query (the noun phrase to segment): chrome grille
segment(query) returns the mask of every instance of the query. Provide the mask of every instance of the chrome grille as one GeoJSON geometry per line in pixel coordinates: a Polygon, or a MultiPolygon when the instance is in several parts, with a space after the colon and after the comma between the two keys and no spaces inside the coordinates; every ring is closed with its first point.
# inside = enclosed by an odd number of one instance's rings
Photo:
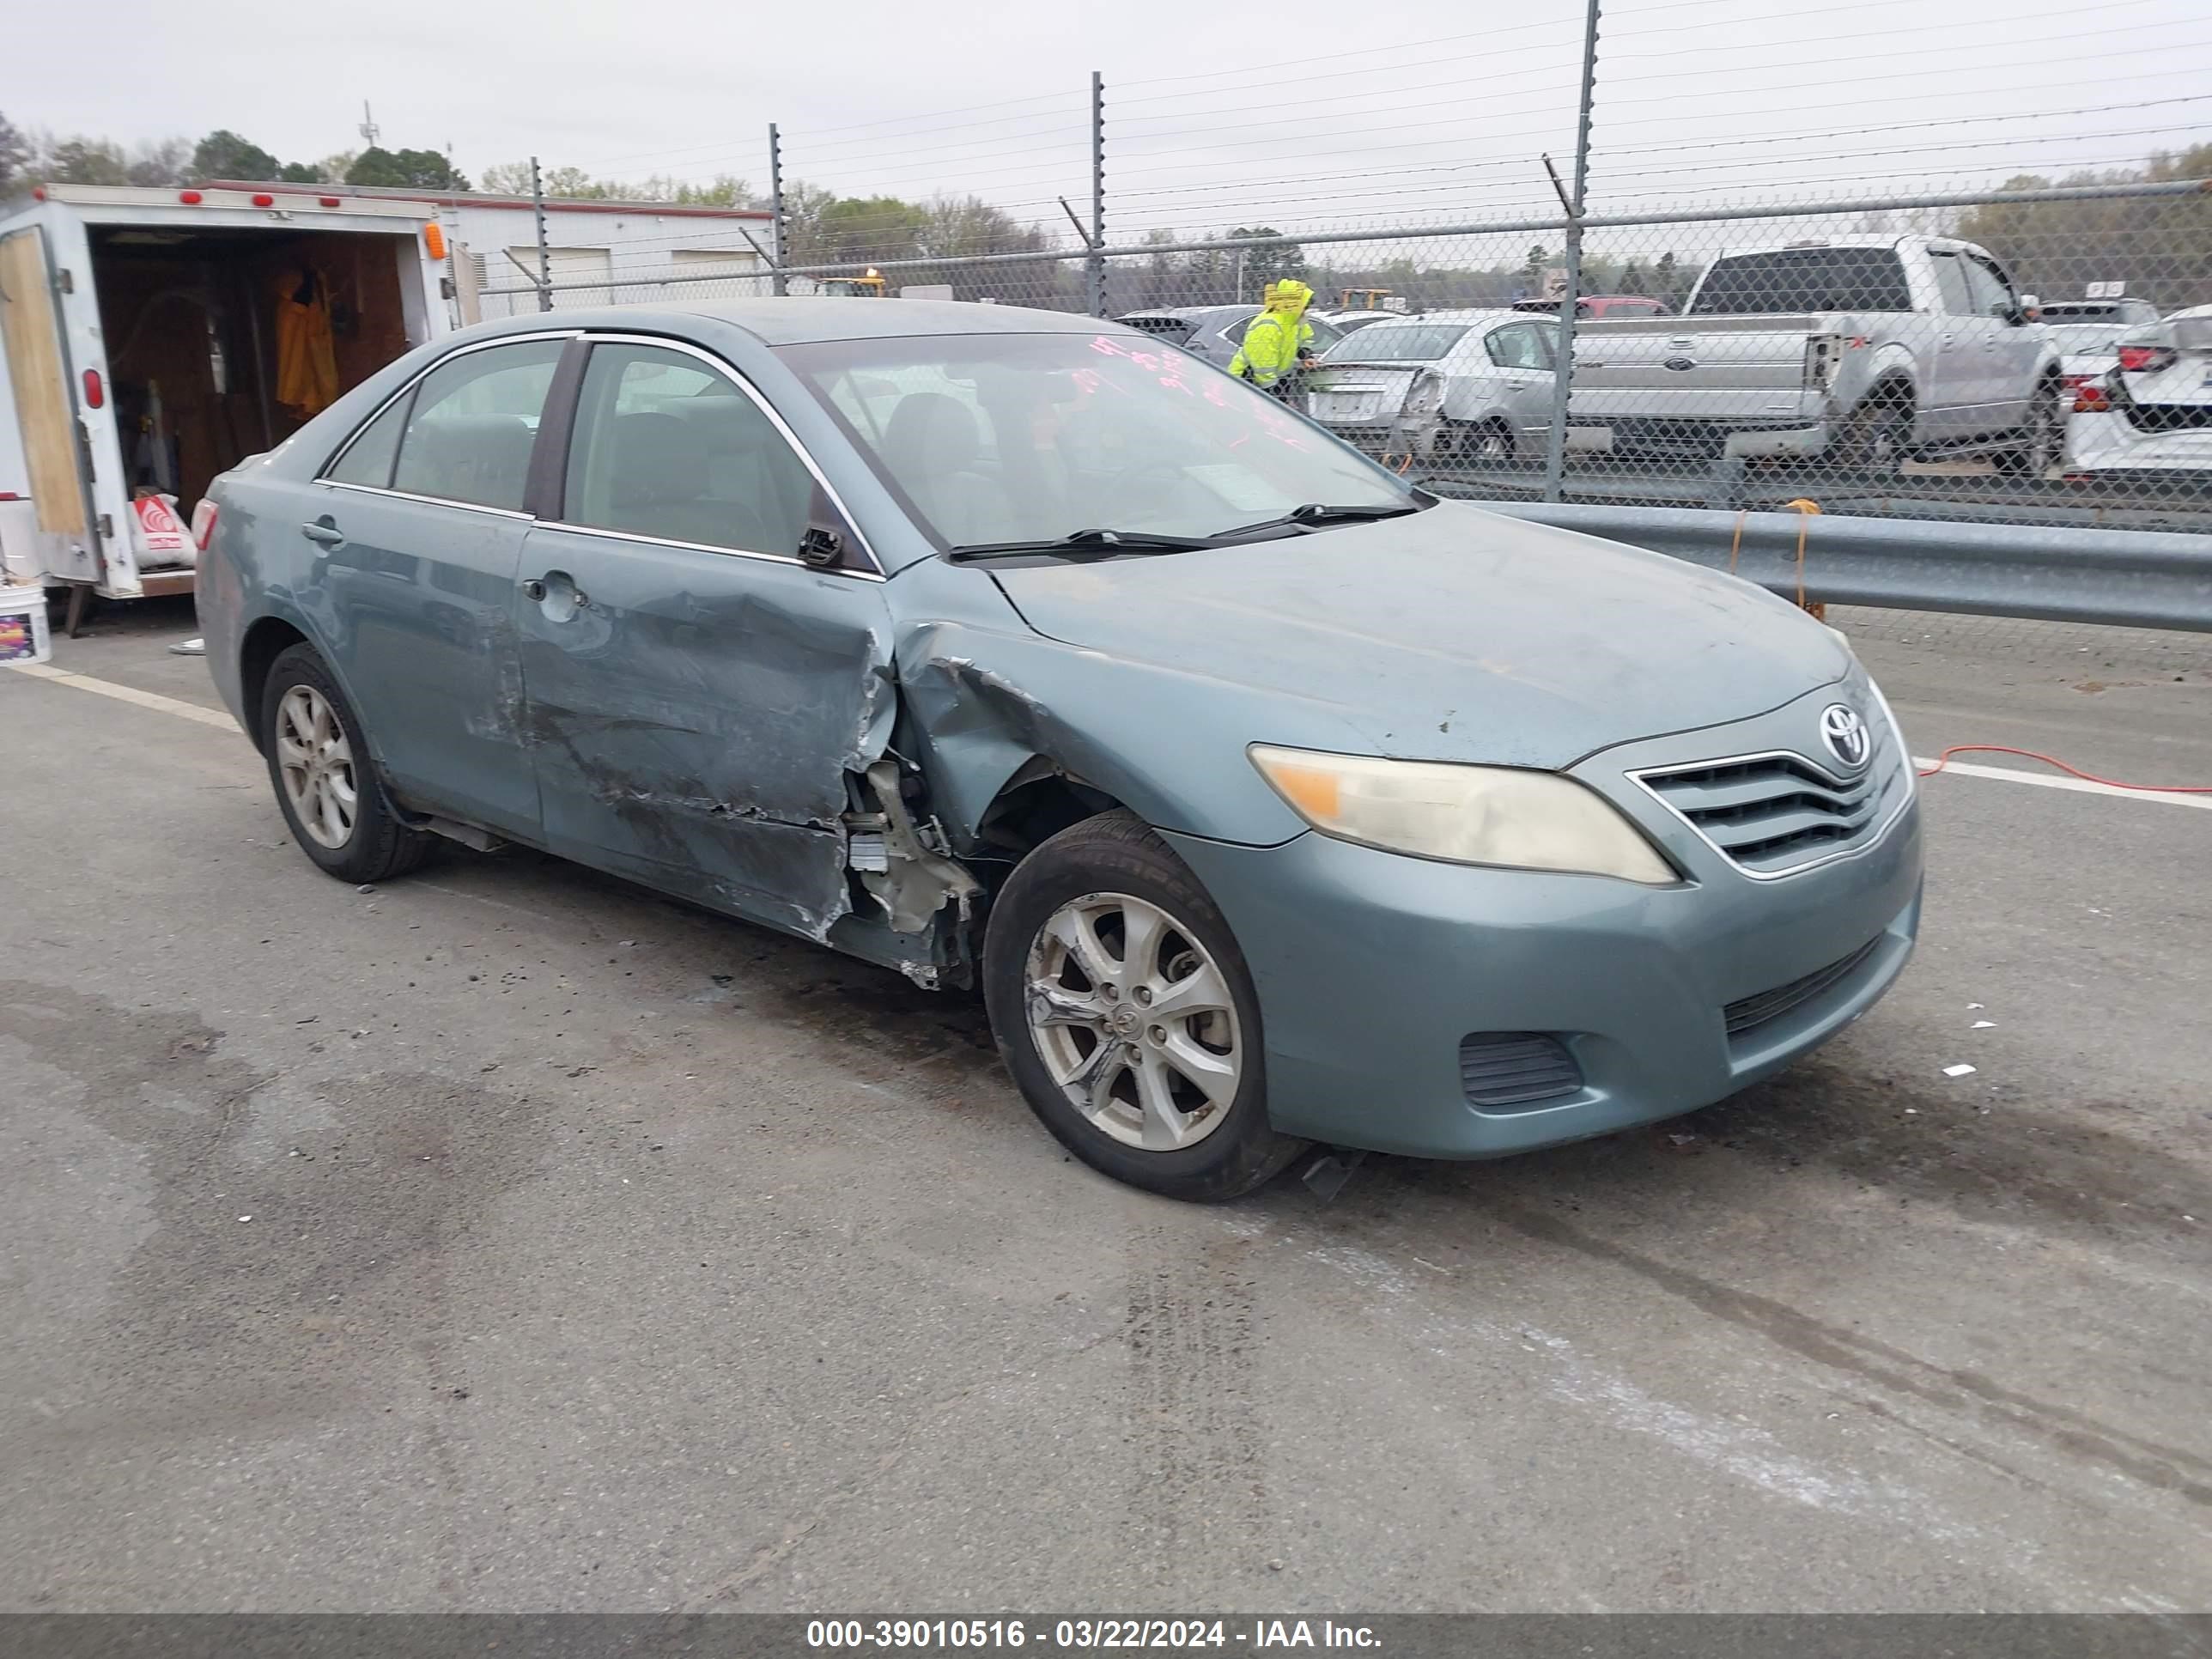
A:
{"type": "Polygon", "coordinates": [[[1877,837],[1904,805],[1911,787],[1907,765],[1887,718],[1869,721],[1871,748],[1867,767],[1855,777],[1843,777],[1802,755],[1783,750],[1634,773],[1637,781],[1740,868],[1759,877],[1784,875],[1850,850],[1877,837]]]}

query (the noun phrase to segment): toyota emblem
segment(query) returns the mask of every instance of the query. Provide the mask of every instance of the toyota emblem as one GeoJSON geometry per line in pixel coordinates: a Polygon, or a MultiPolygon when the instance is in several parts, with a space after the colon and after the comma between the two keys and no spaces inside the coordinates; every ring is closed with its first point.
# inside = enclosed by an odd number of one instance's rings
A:
{"type": "Polygon", "coordinates": [[[1829,751],[1843,767],[1854,771],[1864,766],[1869,757],[1871,744],[1870,733],[1863,715],[1845,703],[1833,703],[1823,709],[1819,719],[1820,735],[1829,751]]]}

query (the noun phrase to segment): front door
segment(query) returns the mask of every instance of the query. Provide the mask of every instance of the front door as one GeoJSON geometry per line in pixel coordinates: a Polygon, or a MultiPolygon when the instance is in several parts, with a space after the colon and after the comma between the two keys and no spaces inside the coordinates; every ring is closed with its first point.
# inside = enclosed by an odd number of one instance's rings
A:
{"type": "Polygon", "coordinates": [[[538,830],[538,787],[527,751],[513,614],[514,588],[529,519],[524,507],[533,446],[565,341],[547,337],[465,349],[447,358],[356,433],[307,494],[307,517],[295,530],[310,544],[331,615],[333,665],[356,703],[386,776],[407,806],[536,840],[538,830]]]}
{"type": "Polygon", "coordinates": [[[872,567],[805,563],[799,549],[824,510],[815,476],[764,404],[714,358],[665,343],[611,337],[594,342],[581,380],[561,491],[561,519],[531,530],[513,602],[548,849],[723,910],[819,939],[847,904],[845,814],[853,779],[886,738],[892,707],[887,613],[872,567]]]}

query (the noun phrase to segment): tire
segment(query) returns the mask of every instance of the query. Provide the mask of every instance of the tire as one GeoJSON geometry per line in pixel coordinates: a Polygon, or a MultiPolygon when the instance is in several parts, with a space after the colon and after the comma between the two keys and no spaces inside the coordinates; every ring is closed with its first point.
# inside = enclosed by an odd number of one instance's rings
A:
{"type": "Polygon", "coordinates": [[[1837,459],[1841,465],[1884,477],[1896,477],[1902,465],[1914,419],[1911,404],[1876,394],[1845,416],[1838,446],[1837,459]]]}
{"type": "Polygon", "coordinates": [[[307,645],[295,645],[279,653],[270,667],[261,697],[259,735],[276,797],[295,843],[325,872],[351,884],[370,883],[402,874],[422,864],[437,845],[436,836],[409,828],[396,817],[376,774],[359,720],[319,656],[307,645]],[[291,763],[303,755],[306,764],[291,763]]]}
{"type": "Polygon", "coordinates": [[[1442,457],[1455,464],[1510,465],[1516,459],[1516,441],[1512,428],[1504,421],[1493,420],[1471,422],[1448,422],[1443,433],[1442,457]]]}
{"type": "Polygon", "coordinates": [[[2018,449],[1996,452],[1990,457],[1999,474],[2032,479],[2044,477],[2058,461],[2063,450],[2063,432],[2060,389],[2056,382],[2045,382],[2038,391],[2032,403],[2025,446],[2018,449]]]}
{"type": "Polygon", "coordinates": [[[1267,1121],[1261,1014],[1249,972],[1224,918],[1188,868],[1133,814],[1117,811],[1078,823],[1034,849],[1012,872],[993,906],[984,945],[985,1001],[1001,1054],[1032,1111],[1072,1153],[1117,1181],[1179,1200],[1223,1202],[1255,1189],[1287,1166],[1306,1143],[1276,1133],[1267,1121]],[[1182,1012],[1159,1016],[1171,997],[1182,1012]],[[1127,957],[1133,945],[1148,961],[1127,957]]]}

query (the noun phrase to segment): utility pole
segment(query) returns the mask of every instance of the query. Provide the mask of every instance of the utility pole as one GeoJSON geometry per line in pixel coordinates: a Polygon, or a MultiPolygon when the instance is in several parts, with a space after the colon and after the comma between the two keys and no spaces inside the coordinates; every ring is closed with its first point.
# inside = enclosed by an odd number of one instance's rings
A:
{"type": "Polygon", "coordinates": [[[1105,237],[1104,213],[1105,167],[1103,76],[1095,70],[1091,76],[1091,131],[1092,185],[1092,208],[1089,241],[1091,253],[1086,262],[1088,310],[1092,316],[1103,318],[1107,311],[1105,295],[1106,264],[1103,251],[1105,237]]]}
{"type": "Polygon", "coordinates": [[[538,159],[533,155],[531,159],[531,173],[538,252],[539,310],[548,313],[555,307],[551,290],[547,218],[538,159]]]}
{"type": "Polygon", "coordinates": [[[1553,502],[1561,500],[1583,252],[1583,223],[1586,203],[1601,0],[1588,0],[1571,197],[1562,197],[1566,213],[1565,241],[1566,290],[1561,303],[1552,411],[1547,437],[1544,500],[1553,502]]]}
{"type": "Polygon", "coordinates": [[[771,292],[777,296],[787,295],[789,286],[782,268],[788,262],[787,223],[782,179],[780,137],[777,123],[768,124],[769,154],[772,216],[772,245],[775,255],[771,292]]]}

